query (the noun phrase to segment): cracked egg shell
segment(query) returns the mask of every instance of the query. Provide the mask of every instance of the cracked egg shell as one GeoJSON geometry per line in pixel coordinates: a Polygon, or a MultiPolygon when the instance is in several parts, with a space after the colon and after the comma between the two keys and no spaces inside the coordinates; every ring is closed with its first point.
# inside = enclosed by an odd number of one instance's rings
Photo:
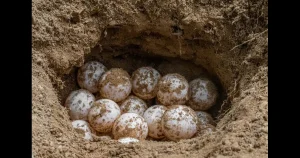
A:
{"type": "Polygon", "coordinates": [[[146,110],[143,116],[148,125],[148,135],[153,138],[159,139],[164,138],[164,135],[162,130],[161,121],[164,114],[167,109],[165,106],[159,105],[154,105],[146,110]]]}
{"type": "Polygon", "coordinates": [[[103,74],[99,81],[98,87],[100,92],[100,95],[104,98],[110,99],[116,102],[119,102],[125,99],[130,95],[132,87],[130,77],[128,73],[124,70],[120,68],[113,68],[103,74]]]}
{"type": "Polygon", "coordinates": [[[121,103],[120,108],[122,113],[134,113],[138,114],[142,116],[146,110],[147,108],[147,104],[141,99],[135,96],[132,95],[130,96],[121,103]]]}
{"type": "Polygon", "coordinates": [[[111,132],[113,125],[116,119],[120,116],[121,112],[119,106],[114,101],[107,99],[102,99],[95,101],[88,114],[88,119],[90,123],[91,126],[98,132],[104,133],[111,132]]]}
{"type": "Polygon", "coordinates": [[[186,104],[194,110],[206,110],[208,109],[215,104],[217,99],[218,93],[217,89],[214,83],[211,81],[205,78],[199,78],[190,82],[189,91],[189,100],[186,104]]]}
{"type": "Polygon", "coordinates": [[[114,123],[112,133],[114,137],[114,139],[118,139],[126,137],[129,137],[134,138],[140,140],[145,140],[148,134],[148,127],[143,117],[135,113],[124,113],[126,114],[122,114],[114,123]]]}
{"type": "Polygon", "coordinates": [[[162,77],[159,82],[158,86],[158,90],[157,97],[158,101],[163,105],[167,106],[174,105],[181,105],[185,104],[188,99],[188,92],[189,86],[188,82],[182,75],[175,73],[171,74],[168,74],[162,77]]]}
{"type": "Polygon", "coordinates": [[[93,139],[91,130],[89,125],[88,122],[87,122],[83,120],[76,120],[72,122],[72,125],[75,130],[79,133],[84,134],[84,137],[82,137],[86,140],[90,140],[92,141],[93,139]]]}
{"type": "Polygon", "coordinates": [[[66,108],[68,108],[71,120],[87,120],[87,116],[90,109],[95,100],[95,98],[93,95],[93,94],[86,90],[82,89],[81,89],[79,90],[78,90],[71,92],[66,100],[65,105],[66,108]]]}
{"type": "Polygon", "coordinates": [[[80,87],[89,91],[92,93],[96,93],[98,90],[98,82],[100,78],[105,72],[107,70],[105,66],[101,63],[96,61],[91,61],[86,63],[80,68],[79,68],[77,76],[77,81],[80,87]]]}
{"type": "Polygon", "coordinates": [[[132,77],[132,90],[134,94],[142,99],[151,99],[155,97],[157,93],[158,89],[157,85],[158,85],[159,80],[161,77],[160,73],[158,71],[151,67],[142,67],[133,72],[132,77]]]}
{"type": "Polygon", "coordinates": [[[162,130],[165,136],[169,139],[174,141],[178,141],[181,139],[187,139],[191,138],[197,133],[198,125],[198,119],[196,113],[189,107],[182,105],[174,105],[167,108],[169,109],[164,113],[162,120],[162,130]]]}

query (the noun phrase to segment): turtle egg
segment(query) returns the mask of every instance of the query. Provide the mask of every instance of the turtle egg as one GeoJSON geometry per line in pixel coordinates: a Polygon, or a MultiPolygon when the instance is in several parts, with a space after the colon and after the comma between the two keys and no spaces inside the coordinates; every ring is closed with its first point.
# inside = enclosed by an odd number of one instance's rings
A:
{"type": "Polygon", "coordinates": [[[123,100],[127,97],[128,97],[131,92],[131,88],[132,88],[130,77],[128,73],[124,70],[119,68],[113,68],[103,74],[99,81],[98,87],[100,91],[100,95],[105,98],[110,99],[116,102],[119,102],[123,100]]]}
{"type": "Polygon", "coordinates": [[[215,123],[212,117],[209,113],[202,111],[195,111],[196,115],[197,115],[200,126],[204,126],[208,124],[214,125],[215,123]]]}
{"type": "Polygon", "coordinates": [[[71,120],[87,120],[87,116],[90,109],[95,100],[95,97],[88,91],[83,89],[79,89],[81,90],[78,90],[71,92],[66,100],[65,105],[65,107],[67,107],[69,111],[69,113],[71,120]]]}
{"type": "Polygon", "coordinates": [[[168,74],[161,78],[160,82],[159,80],[157,98],[158,100],[161,104],[166,106],[175,105],[185,104],[188,99],[188,89],[189,87],[188,82],[183,76],[176,73],[172,73],[174,74],[168,74]]]}
{"type": "Polygon", "coordinates": [[[141,99],[135,96],[131,96],[133,95],[130,96],[121,103],[120,108],[122,113],[134,113],[138,114],[142,116],[147,108],[147,104],[141,99]]]}
{"type": "Polygon", "coordinates": [[[211,125],[212,124],[208,124],[204,126],[202,126],[201,131],[200,129],[196,135],[197,136],[199,136],[205,134],[210,134],[215,131],[216,131],[216,130],[215,126],[211,125]]]}
{"type": "Polygon", "coordinates": [[[123,144],[135,143],[139,142],[139,140],[134,138],[128,137],[124,137],[126,138],[121,138],[117,141],[123,144]]]}
{"type": "Polygon", "coordinates": [[[159,88],[157,88],[158,82],[161,77],[160,73],[158,71],[151,67],[142,67],[133,72],[132,77],[132,90],[134,94],[143,99],[151,99],[155,97],[159,88]]]}
{"type": "Polygon", "coordinates": [[[148,125],[148,131],[149,129],[148,135],[153,138],[158,138],[156,139],[164,138],[164,135],[162,130],[161,121],[164,114],[167,109],[165,106],[159,105],[154,105],[146,110],[143,116],[148,125]]]}
{"type": "Polygon", "coordinates": [[[98,82],[100,78],[105,72],[107,70],[105,66],[99,62],[95,61],[90,61],[92,62],[88,62],[85,64],[78,70],[77,79],[79,85],[82,89],[86,89],[92,93],[96,93],[98,90],[98,82]]]}
{"type": "Polygon", "coordinates": [[[178,141],[181,139],[187,139],[193,137],[197,132],[198,119],[196,113],[190,108],[186,106],[182,105],[175,105],[168,107],[168,109],[163,116],[162,121],[162,130],[165,136],[169,139],[174,141],[178,141]]]}
{"type": "Polygon", "coordinates": [[[72,125],[75,130],[79,133],[83,134],[84,135],[84,139],[89,140],[93,140],[92,134],[90,133],[92,133],[89,126],[88,122],[87,122],[83,120],[76,120],[72,122],[72,125]]]}
{"type": "Polygon", "coordinates": [[[108,99],[102,99],[95,101],[88,114],[88,119],[90,123],[90,124],[96,131],[104,133],[111,132],[113,125],[115,121],[120,115],[120,109],[118,105],[113,101],[108,99]]]}
{"type": "Polygon", "coordinates": [[[217,89],[214,83],[207,79],[203,78],[199,78],[190,82],[189,91],[189,100],[187,103],[188,106],[195,110],[206,110],[208,109],[215,104],[218,94],[217,89]]]}
{"type": "Polygon", "coordinates": [[[126,114],[122,114],[114,123],[112,133],[114,137],[114,139],[120,139],[118,138],[128,137],[135,138],[140,140],[144,140],[147,137],[148,133],[148,127],[143,117],[135,113],[124,113],[126,114]]]}

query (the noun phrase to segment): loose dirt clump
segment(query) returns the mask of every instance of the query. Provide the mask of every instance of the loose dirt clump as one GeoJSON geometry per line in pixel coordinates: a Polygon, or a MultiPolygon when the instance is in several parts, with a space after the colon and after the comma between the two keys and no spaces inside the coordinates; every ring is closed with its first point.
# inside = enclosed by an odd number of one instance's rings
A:
{"type": "Polygon", "coordinates": [[[75,157],[79,158],[100,157],[233,157],[268,157],[268,151],[268,41],[268,1],[262,0],[227,0],[223,1],[209,0],[155,0],[117,0],[113,1],[107,0],[64,1],[60,0],[51,1],[33,0],[32,5],[32,140],[33,154],[35,158],[44,157],[75,157]],[[124,145],[107,137],[94,135],[94,142],[84,141],[79,133],[73,129],[67,110],[63,105],[67,96],[71,91],[79,89],[76,80],[77,69],[85,63],[94,59],[101,62],[109,69],[114,67],[124,69],[130,74],[139,67],[146,66],[151,66],[159,70],[162,76],[168,73],[178,73],[182,75],[189,81],[201,76],[210,78],[218,86],[220,97],[215,106],[209,110],[217,123],[215,130],[204,133],[191,139],[172,142],[163,140],[159,141],[148,139],[135,144],[124,145]]]}

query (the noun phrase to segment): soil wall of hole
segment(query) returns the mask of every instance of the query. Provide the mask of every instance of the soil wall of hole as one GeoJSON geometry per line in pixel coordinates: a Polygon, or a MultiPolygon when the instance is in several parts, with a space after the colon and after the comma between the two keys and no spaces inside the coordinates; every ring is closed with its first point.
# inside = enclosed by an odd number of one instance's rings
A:
{"type": "Polygon", "coordinates": [[[263,0],[229,0],[220,2],[213,0],[172,0],[168,1],[160,0],[150,0],[136,1],[132,0],[98,1],[92,0],[82,1],[78,0],[72,1],[55,0],[51,1],[33,0],[32,6],[32,144],[34,157],[133,157],[268,157],[268,93],[267,89],[268,53],[268,2],[263,0]],[[71,86],[75,84],[74,70],[90,58],[93,47],[98,51],[103,59],[112,59],[119,56],[123,58],[119,65],[128,60],[125,56],[131,53],[144,56],[158,56],[175,59],[182,59],[203,67],[211,76],[219,79],[219,83],[227,97],[223,102],[218,124],[215,132],[209,135],[181,141],[177,143],[148,141],[126,146],[112,141],[97,140],[93,142],[86,142],[72,129],[66,108],[62,107],[66,93],[75,88],[71,86]]]}

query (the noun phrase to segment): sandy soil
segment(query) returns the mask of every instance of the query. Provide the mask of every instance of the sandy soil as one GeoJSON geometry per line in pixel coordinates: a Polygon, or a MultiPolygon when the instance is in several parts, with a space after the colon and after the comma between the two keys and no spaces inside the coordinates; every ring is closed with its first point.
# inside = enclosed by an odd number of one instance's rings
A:
{"type": "Polygon", "coordinates": [[[55,158],[66,157],[88,158],[107,157],[213,157],[221,158],[226,157],[268,157],[268,152],[268,41],[268,2],[264,0],[227,0],[223,1],[209,0],[140,0],[102,0],[70,1],[56,0],[52,1],[32,0],[32,7],[32,144],[34,158],[51,157],[55,158]],[[85,62],[92,59],[98,59],[109,67],[122,67],[130,73],[141,65],[152,65],[163,71],[180,71],[190,80],[201,74],[206,74],[219,83],[225,97],[214,115],[218,121],[215,132],[199,136],[189,140],[183,140],[179,142],[155,141],[149,140],[129,145],[120,144],[113,140],[97,139],[93,142],[84,141],[78,133],[72,128],[66,108],[62,106],[66,97],[70,91],[77,89],[75,73],[77,69],[85,62]]]}

